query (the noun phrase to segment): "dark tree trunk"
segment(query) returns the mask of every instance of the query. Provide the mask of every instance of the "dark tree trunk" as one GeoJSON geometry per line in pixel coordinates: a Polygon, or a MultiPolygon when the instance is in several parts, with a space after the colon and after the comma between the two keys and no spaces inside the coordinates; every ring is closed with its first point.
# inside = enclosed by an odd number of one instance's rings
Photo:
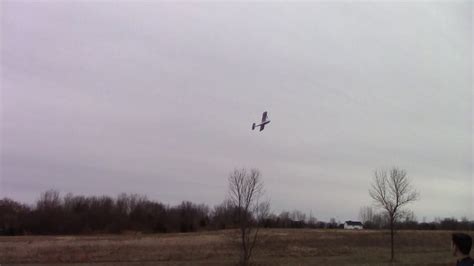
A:
{"type": "Polygon", "coordinates": [[[392,217],[390,220],[391,242],[391,261],[395,260],[394,259],[394,221],[392,217]]]}

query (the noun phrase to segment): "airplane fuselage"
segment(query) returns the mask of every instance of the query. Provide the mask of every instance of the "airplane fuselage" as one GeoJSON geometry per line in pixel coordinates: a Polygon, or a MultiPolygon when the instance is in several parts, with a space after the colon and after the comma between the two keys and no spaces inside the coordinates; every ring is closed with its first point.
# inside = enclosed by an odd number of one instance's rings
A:
{"type": "Polygon", "coordinates": [[[269,121],[271,120],[267,121],[266,121],[258,125],[256,125],[256,127],[261,126],[263,126],[271,122],[269,121]]]}

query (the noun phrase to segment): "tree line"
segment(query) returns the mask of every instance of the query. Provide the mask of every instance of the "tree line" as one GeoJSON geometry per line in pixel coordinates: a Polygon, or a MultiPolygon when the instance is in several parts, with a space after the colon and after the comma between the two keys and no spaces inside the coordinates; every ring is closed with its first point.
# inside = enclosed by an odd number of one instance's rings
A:
{"type": "MultiPolygon", "coordinates": [[[[120,233],[126,231],[137,231],[147,233],[189,232],[239,228],[239,211],[230,200],[226,200],[212,208],[204,204],[197,204],[187,201],[171,206],[151,200],[144,196],[133,194],[121,194],[115,198],[107,196],[84,196],[69,194],[61,197],[59,191],[49,190],[40,195],[39,199],[32,205],[23,204],[8,198],[0,199],[0,235],[42,234],[79,234],[102,233],[120,233]]],[[[332,218],[328,221],[320,221],[312,215],[308,215],[298,210],[292,211],[283,211],[277,214],[267,212],[260,220],[260,226],[268,228],[304,228],[327,229],[341,228],[341,221],[332,218]]],[[[466,217],[459,219],[453,217],[447,218],[437,218],[431,222],[418,222],[412,212],[406,212],[397,223],[397,228],[401,229],[422,230],[474,230],[474,221],[469,221],[466,217]]],[[[390,229],[388,218],[382,212],[378,213],[371,207],[362,207],[358,218],[363,222],[365,229],[390,229]]]]}
{"type": "MultiPolygon", "coordinates": [[[[128,230],[147,232],[190,232],[199,230],[210,226],[209,207],[203,204],[196,204],[186,201],[176,206],[171,207],[155,201],[150,201],[147,197],[134,194],[121,194],[115,198],[107,196],[80,196],[69,194],[61,198],[59,192],[54,190],[50,190],[43,193],[33,206],[28,206],[9,199],[0,199],[0,231],[7,235],[30,234],[59,234],[104,233],[118,233],[128,230]]],[[[216,212],[213,221],[217,222],[220,214],[216,212]]]]}
{"type": "MultiPolygon", "coordinates": [[[[474,221],[470,221],[467,217],[461,217],[460,219],[453,217],[444,217],[446,218],[436,217],[434,221],[428,222],[424,218],[423,221],[418,221],[413,211],[405,211],[396,224],[396,228],[404,230],[474,230],[474,221]]],[[[389,219],[384,212],[377,212],[370,206],[360,207],[359,218],[362,221],[364,229],[372,229],[376,230],[381,229],[390,229],[389,219]]]]}

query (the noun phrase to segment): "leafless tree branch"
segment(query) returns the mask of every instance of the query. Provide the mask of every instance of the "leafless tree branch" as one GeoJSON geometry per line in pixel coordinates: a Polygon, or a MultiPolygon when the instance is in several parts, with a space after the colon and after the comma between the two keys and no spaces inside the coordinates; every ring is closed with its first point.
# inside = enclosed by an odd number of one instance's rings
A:
{"type": "Polygon", "coordinates": [[[369,190],[369,194],[377,206],[385,210],[389,218],[391,233],[391,259],[394,259],[393,241],[394,231],[394,226],[396,222],[401,216],[402,212],[401,208],[407,204],[416,200],[419,198],[419,194],[411,185],[405,170],[394,167],[387,174],[387,170],[376,170],[374,174],[374,180],[369,190]]]}
{"type": "Polygon", "coordinates": [[[240,264],[243,265],[248,265],[253,250],[257,242],[260,222],[265,215],[268,215],[269,209],[269,202],[259,202],[264,192],[264,188],[260,173],[257,169],[251,169],[250,172],[245,169],[236,169],[229,175],[229,198],[231,203],[238,211],[238,217],[240,228],[241,249],[240,264]]]}

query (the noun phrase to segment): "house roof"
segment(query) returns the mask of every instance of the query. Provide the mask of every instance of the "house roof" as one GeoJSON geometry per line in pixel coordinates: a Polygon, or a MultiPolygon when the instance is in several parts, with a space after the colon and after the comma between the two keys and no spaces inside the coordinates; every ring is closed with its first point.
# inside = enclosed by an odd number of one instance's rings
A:
{"type": "Polygon", "coordinates": [[[356,226],[354,225],[362,226],[363,224],[359,221],[348,221],[344,222],[348,225],[356,226]]]}

